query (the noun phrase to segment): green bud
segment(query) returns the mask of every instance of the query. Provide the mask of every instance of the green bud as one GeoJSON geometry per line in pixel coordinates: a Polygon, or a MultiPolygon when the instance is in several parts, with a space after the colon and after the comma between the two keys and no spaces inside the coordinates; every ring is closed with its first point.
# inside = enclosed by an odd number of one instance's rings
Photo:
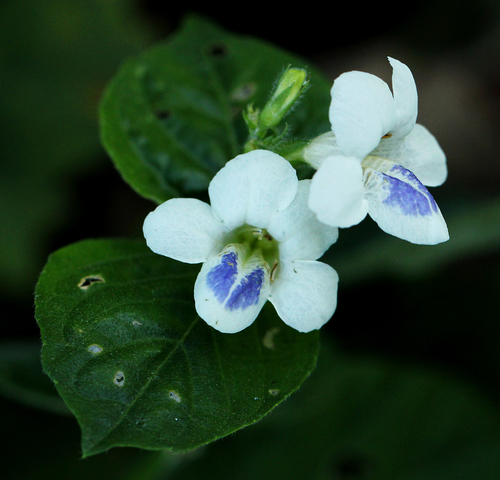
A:
{"type": "Polygon", "coordinates": [[[258,128],[259,119],[260,113],[259,109],[254,109],[252,104],[247,105],[247,109],[243,111],[243,116],[244,120],[248,127],[250,132],[255,132],[258,128]]]}
{"type": "Polygon", "coordinates": [[[297,68],[288,68],[282,75],[278,83],[275,91],[272,97],[267,103],[263,109],[260,116],[260,129],[263,130],[273,128],[278,125],[301,95],[308,82],[308,73],[306,70],[297,68]]]}

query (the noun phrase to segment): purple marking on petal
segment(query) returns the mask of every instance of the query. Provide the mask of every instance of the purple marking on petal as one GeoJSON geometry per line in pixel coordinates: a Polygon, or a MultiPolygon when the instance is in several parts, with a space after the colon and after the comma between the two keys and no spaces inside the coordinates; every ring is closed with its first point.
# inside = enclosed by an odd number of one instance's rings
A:
{"type": "Polygon", "coordinates": [[[207,275],[206,280],[207,284],[213,292],[216,299],[217,299],[222,303],[228,295],[230,290],[236,279],[237,273],[237,254],[233,251],[222,256],[220,263],[212,268],[207,275]]]}
{"type": "Polygon", "coordinates": [[[419,216],[428,216],[438,211],[438,207],[432,196],[427,189],[412,172],[399,165],[395,165],[389,172],[399,174],[404,180],[386,174],[382,174],[387,181],[387,186],[389,190],[389,195],[382,202],[392,206],[398,206],[404,215],[419,216]]]}
{"type": "Polygon", "coordinates": [[[264,282],[264,272],[261,268],[257,268],[248,275],[243,278],[238,286],[233,291],[225,306],[231,310],[239,309],[237,308],[245,309],[258,303],[261,288],[264,282]]]}

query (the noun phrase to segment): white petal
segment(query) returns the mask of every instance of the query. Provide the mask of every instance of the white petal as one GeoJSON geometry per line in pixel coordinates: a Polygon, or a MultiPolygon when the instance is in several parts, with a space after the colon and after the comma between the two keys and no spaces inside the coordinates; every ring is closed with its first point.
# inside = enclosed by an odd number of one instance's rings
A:
{"type": "Polygon", "coordinates": [[[338,228],[327,225],[319,221],[314,213],[308,206],[311,180],[301,180],[298,185],[297,195],[288,208],[277,213],[272,219],[268,227],[268,233],[279,242],[280,258],[285,258],[307,260],[315,260],[322,256],[327,249],[338,239],[338,228]]]}
{"type": "Polygon", "coordinates": [[[335,81],[331,90],[332,100],[329,113],[331,125],[338,145],[344,154],[362,159],[367,155],[379,144],[381,137],[391,131],[397,120],[394,98],[387,84],[376,76],[366,73],[354,71],[342,74],[335,81]]]}
{"type": "Polygon", "coordinates": [[[304,159],[314,168],[319,168],[325,159],[330,156],[342,155],[342,152],[336,141],[335,136],[333,132],[328,132],[313,139],[304,149],[304,159]]]}
{"type": "Polygon", "coordinates": [[[364,197],[363,174],[360,162],[355,158],[351,157],[335,156],[325,160],[312,179],[309,201],[309,207],[316,213],[318,220],[330,226],[349,227],[358,223],[364,219],[368,211],[368,205],[364,197]]]}
{"type": "Polygon", "coordinates": [[[447,173],[446,156],[436,139],[423,125],[416,124],[410,134],[402,139],[393,137],[386,139],[382,139],[379,145],[372,153],[372,155],[384,158],[403,166],[415,174],[422,183],[427,186],[438,186],[444,183],[447,177],[447,173]]]}
{"type": "Polygon", "coordinates": [[[313,261],[296,261],[280,267],[274,281],[272,293],[269,299],[273,304],[280,318],[288,325],[301,332],[308,332],[320,328],[331,318],[336,308],[337,302],[338,274],[332,267],[321,262],[313,261]]]}
{"type": "Polygon", "coordinates": [[[391,131],[393,135],[401,138],[409,134],[415,125],[418,112],[418,98],[416,86],[411,70],[403,63],[393,58],[388,57],[393,70],[392,80],[393,88],[393,93],[398,121],[391,131]]]}
{"type": "Polygon", "coordinates": [[[212,249],[216,248],[224,233],[223,224],[214,217],[209,205],[199,200],[187,198],[176,198],[167,201],[157,207],[153,212],[149,213],[144,222],[143,231],[148,247],[156,253],[187,263],[199,263],[206,260],[212,249]]]}
{"type": "Polygon", "coordinates": [[[228,246],[221,254],[214,256],[204,263],[195,283],[194,292],[196,312],[207,324],[224,333],[234,333],[239,332],[253,323],[268,298],[271,289],[268,267],[254,258],[243,264],[242,257],[242,251],[236,246],[228,246]]]}
{"type": "Polygon", "coordinates": [[[436,139],[424,126],[417,124],[412,131],[404,140],[406,149],[405,166],[414,173],[424,185],[431,186],[438,186],[444,183],[447,177],[446,155],[438,143],[436,139]]]}
{"type": "Polygon", "coordinates": [[[429,192],[410,171],[399,165],[393,165],[385,174],[371,169],[367,169],[366,196],[369,203],[369,214],[382,230],[399,238],[418,244],[435,244],[443,242],[449,239],[448,229],[438,206],[429,192]]]}
{"type": "Polygon", "coordinates": [[[265,228],[274,213],[287,207],[292,201],[296,193],[298,181],[295,170],[288,161],[273,152],[262,150],[256,150],[238,156],[226,164],[215,176],[209,186],[209,194],[213,213],[218,218],[223,221],[227,229],[231,230],[246,223],[255,227],[265,228]]]}

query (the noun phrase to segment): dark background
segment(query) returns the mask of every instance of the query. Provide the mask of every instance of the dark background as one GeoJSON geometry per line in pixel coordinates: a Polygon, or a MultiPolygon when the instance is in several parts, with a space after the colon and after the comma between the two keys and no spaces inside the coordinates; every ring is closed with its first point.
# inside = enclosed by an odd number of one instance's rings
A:
{"type": "MultiPolygon", "coordinates": [[[[234,33],[260,37],[303,57],[324,71],[331,80],[344,71],[354,69],[375,73],[389,82],[391,72],[386,56],[394,56],[411,67],[419,90],[419,120],[436,136],[448,156],[449,180],[433,192],[446,218],[450,217],[451,247],[421,272],[383,270],[365,274],[342,263],[342,254],[366,238],[375,243],[382,234],[368,221],[355,232],[341,232],[338,257],[340,278],[339,306],[333,320],[324,328],[324,335],[335,339],[350,352],[369,353],[396,360],[434,366],[469,381],[500,406],[500,335],[498,307],[500,272],[500,217],[491,216],[491,207],[500,201],[500,114],[500,4],[492,0],[454,2],[443,0],[410,3],[386,2],[365,7],[353,2],[332,2],[327,8],[314,3],[293,7],[288,4],[234,4],[231,9],[210,5],[192,10],[208,17],[234,33]],[[472,226],[482,211],[467,209],[484,201],[486,214],[477,232],[472,226]]],[[[171,2],[131,1],[119,8],[94,0],[90,2],[28,0],[19,2],[5,1],[0,4],[0,40],[5,53],[0,59],[2,73],[0,99],[1,152],[0,191],[3,239],[0,245],[0,298],[2,307],[0,338],[3,343],[39,341],[39,331],[34,319],[33,292],[39,274],[50,252],[80,239],[113,236],[140,237],[143,218],[153,208],[150,202],[140,198],[123,182],[99,143],[97,107],[103,88],[125,58],[173,34],[190,11],[171,2]]],[[[67,478],[79,458],[79,432],[75,420],[23,405],[7,392],[1,402],[5,433],[10,440],[6,458],[7,472],[15,472],[23,455],[51,458],[42,445],[48,444],[53,455],[61,448],[65,453],[60,470],[55,469],[51,478],[67,478]]],[[[104,470],[117,453],[94,460],[104,470]]],[[[11,478],[35,478],[26,473],[11,478]]],[[[375,248],[366,258],[380,254],[375,248]]]]}

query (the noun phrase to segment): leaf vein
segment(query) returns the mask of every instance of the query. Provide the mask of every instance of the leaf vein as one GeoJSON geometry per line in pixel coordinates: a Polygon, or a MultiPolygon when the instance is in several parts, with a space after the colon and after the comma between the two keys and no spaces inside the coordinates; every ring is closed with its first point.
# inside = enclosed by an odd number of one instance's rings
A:
{"type": "Polygon", "coordinates": [[[99,439],[94,442],[94,447],[100,443],[115,430],[116,430],[136,403],[142,396],[159,372],[170,359],[177,350],[181,346],[188,336],[193,328],[199,322],[199,317],[196,317],[187,328],[185,332],[165,358],[153,371],[143,386],[135,396],[128,406],[123,412],[113,427],[112,427],[99,439]]]}

